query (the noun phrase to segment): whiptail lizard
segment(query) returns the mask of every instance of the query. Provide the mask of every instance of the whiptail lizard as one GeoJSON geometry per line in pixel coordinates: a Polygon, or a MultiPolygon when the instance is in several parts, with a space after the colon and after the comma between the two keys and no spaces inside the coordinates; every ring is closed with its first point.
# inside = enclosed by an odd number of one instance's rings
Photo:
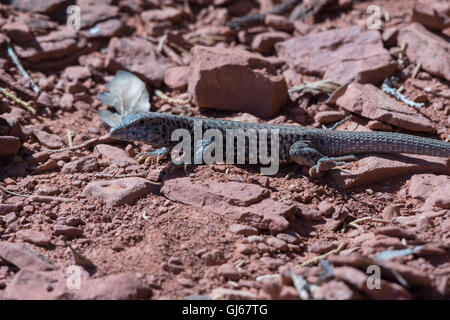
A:
{"type": "MultiPolygon", "coordinates": [[[[227,129],[254,129],[259,136],[260,129],[279,129],[279,160],[285,162],[293,162],[310,167],[309,173],[313,176],[330,169],[334,166],[348,160],[356,160],[354,154],[369,153],[401,153],[425,155],[450,158],[450,142],[399,133],[381,132],[359,132],[337,131],[330,130],[288,125],[254,124],[235,121],[186,117],[163,113],[148,112],[130,114],[118,124],[111,129],[110,134],[113,138],[120,140],[143,142],[157,148],[164,147],[165,153],[179,141],[171,141],[172,132],[177,129],[187,129],[192,135],[194,130],[194,120],[201,120],[203,132],[209,129],[218,129],[225,139],[227,129]]],[[[267,150],[271,150],[270,145],[270,134],[267,134],[267,150]]],[[[160,155],[153,152],[145,155],[160,155]]],[[[248,152],[247,141],[246,146],[248,152]]]]}

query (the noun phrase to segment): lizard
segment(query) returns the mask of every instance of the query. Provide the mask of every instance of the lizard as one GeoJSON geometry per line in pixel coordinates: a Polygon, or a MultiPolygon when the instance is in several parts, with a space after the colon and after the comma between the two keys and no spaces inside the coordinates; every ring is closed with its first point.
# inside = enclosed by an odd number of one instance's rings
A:
{"type": "MultiPolygon", "coordinates": [[[[131,113],[120,122],[111,128],[109,135],[113,138],[118,140],[142,142],[161,149],[142,153],[143,156],[152,158],[164,156],[178,141],[171,141],[171,135],[174,130],[184,128],[193,134],[195,121],[201,121],[202,130],[215,129],[219,130],[224,136],[227,129],[241,129],[245,131],[252,128],[259,135],[262,129],[279,129],[279,162],[294,162],[300,165],[308,166],[310,176],[316,176],[321,172],[326,171],[337,165],[350,161],[357,160],[356,154],[371,153],[383,153],[396,154],[400,153],[415,154],[450,158],[450,142],[406,134],[376,131],[361,132],[345,131],[338,131],[291,125],[259,124],[236,121],[205,118],[197,118],[157,112],[131,113]]],[[[268,135],[267,150],[270,150],[270,135],[268,135]]],[[[248,157],[248,145],[246,141],[246,154],[248,157]]]]}

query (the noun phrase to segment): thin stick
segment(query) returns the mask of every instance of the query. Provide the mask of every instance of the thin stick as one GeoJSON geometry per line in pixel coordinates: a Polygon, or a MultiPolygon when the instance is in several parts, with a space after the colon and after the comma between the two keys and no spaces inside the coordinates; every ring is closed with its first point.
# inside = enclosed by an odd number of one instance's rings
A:
{"type": "Polygon", "coordinates": [[[338,253],[346,246],[346,243],[341,243],[338,247],[338,248],[332,250],[326,253],[308,260],[299,265],[301,266],[301,267],[317,263],[321,260],[325,258],[330,255],[338,253]]]}
{"type": "Polygon", "coordinates": [[[416,66],[411,77],[413,78],[417,78],[416,77],[421,68],[422,65],[419,61],[416,66]]]}
{"type": "Polygon", "coordinates": [[[389,223],[389,221],[382,219],[371,217],[365,217],[353,221],[348,224],[348,225],[357,229],[361,229],[361,225],[358,224],[362,223],[369,222],[389,223]]]}
{"type": "Polygon", "coordinates": [[[71,198],[57,197],[52,196],[34,195],[28,195],[14,192],[10,191],[5,188],[1,186],[0,185],[0,190],[7,194],[32,199],[30,200],[43,201],[52,201],[69,202],[73,202],[77,200],[71,198]]]}
{"type": "Polygon", "coordinates": [[[22,106],[26,109],[33,114],[36,114],[36,110],[28,103],[19,98],[12,93],[10,93],[7,89],[0,87],[0,92],[4,94],[5,96],[18,104],[22,106]]]}
{"type": "Polygon", "coordinates": [[[155,94],[160,98],[170,104],[179,105],[185,105],[189,104],[190,101],[189,100],[175,99],[168,96],[161,91],[159,90],[155,90],[155,94]]]}
{"type": "Polygon", "coordinates": [[[40,89],[23,67],[13,49],[11,46],[9,39],[7,41],[7,51],[8,55],[9,55],[21,74],[26,78],[29,79],[33,90],[36,94],[40,94],[40,89]]]}

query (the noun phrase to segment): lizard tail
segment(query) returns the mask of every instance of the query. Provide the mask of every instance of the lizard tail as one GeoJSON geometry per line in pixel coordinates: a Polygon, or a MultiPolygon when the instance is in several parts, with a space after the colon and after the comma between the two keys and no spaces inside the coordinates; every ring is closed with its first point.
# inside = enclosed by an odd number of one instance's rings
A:
{"type": "Polygon", "coordinates": [[[425,155],[450,158],[450,142],[440,140],[405,134],[401,134],[388,132],[355,132],[331,131],[329,132],[324,132],[321,139],[328,150],[324,150],[325,154],[334,156],[363,153],[401,153],[425,155]]]}

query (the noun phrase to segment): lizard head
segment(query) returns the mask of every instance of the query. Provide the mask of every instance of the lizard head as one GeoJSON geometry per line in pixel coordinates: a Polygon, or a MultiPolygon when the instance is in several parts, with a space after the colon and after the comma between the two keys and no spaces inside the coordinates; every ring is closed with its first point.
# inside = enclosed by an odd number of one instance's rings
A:
{"type": "Polygon", "coordinates": [[[110,134],[113,138],[118,140],[142,142],[156,147],[165,145],[166,132],[163,132],[164,124],[161,122],[164,121],[151,111],[149,113],[133,113],[126,116],[122,121],[117,124],[110,130],[110,134]]]}

